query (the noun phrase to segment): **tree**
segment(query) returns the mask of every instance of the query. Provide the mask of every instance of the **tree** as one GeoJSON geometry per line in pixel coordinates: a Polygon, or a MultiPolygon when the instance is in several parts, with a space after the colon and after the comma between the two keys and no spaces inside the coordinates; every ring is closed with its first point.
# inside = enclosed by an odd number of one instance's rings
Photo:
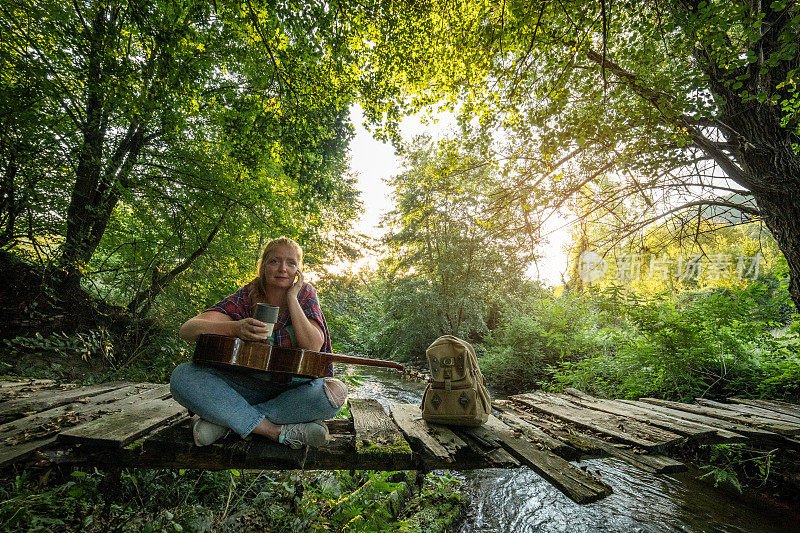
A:
{"type": "Polygon", "coordinates": [[[242,246],[228,255],[243,255],[252,266],[253,247],[266,235],[288,234],[309,242],[313,258],[328,230],[346,228],[359,211],[352,180],[346,173],[345,148],[352,133],[346,114],[356,93],[358,53],[366,44],[352,36],[366,26],[355,27],[347,13],[322,2],[307,4],[301,14],[292,3],[177,1],[88,2],[24,1],[4,2],[0,8],[0,125],[0,247],[47,266],[54,293],[69,303],[81,286],[114,283],[94,292],[112,294],[133,313],[146,313],[155,297],[210,250],[221,251],[220,236],[242,246]]]}
{"type": "Polygon", "coordinates": [[[477,164],[470,154],[459,151],[457,144],[445,140],[438,144],[423,136],[406,147],[404,165],[408,170],[389,179],[388,183],[393,186],[396,209],[388,214],[386,221],[390,228],[386,243],[389,251],[382,268],[389,281],[384,303],[387,317],[385,337],[392,340],[392,350],[408,356],[423,353],[426,346],[436,337],[446,334],[479,339],[487,330],[486,322],[492,305],[514,290],[530,257],[526,249],[488,222],[486,189],[491,180],[492,168],[477,164]]]}
{"type": "Polygon", "coordinates": [[[709,205],[738,211],[750,219],[763,219],[790,265],[789,290],[796,305],[800,306],[800,135],[798,84],[800,77],[800,6],[794,1],[777,0],[773,2],[689,0],[602,2],[540,0],[536,2],[476,2],[433,11],[417,25],[432,29],[418,51],[427,66],[415,73],[414,102],[420,106],[442,102],[460,108],[467,141],[484,147],[486,158],[503,164],[505,179],[497,189],[497,212],[516,211],[519,229],[537,240],[545,220],[586,200],[592,206],[583,216],[622,212],[609,233],[621,239],[659,221],[673,220],[677,236],[692,235],[692,223],[709,205]],[[447,22],[449,31],[435,30],[447,22]]]}

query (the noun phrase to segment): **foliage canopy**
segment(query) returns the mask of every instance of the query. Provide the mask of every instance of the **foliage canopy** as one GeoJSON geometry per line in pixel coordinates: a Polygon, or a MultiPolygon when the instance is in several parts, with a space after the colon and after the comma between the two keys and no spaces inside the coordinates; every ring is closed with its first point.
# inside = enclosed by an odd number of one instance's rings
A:
{"type": "Polygon", "coordinates": [[[417,105],[460,107],[464,142],[481,149],[486,159],[500,165],[503,178],[496,189],[497,214],[515,211],[516,229],[539,242],[546,222],[558,212],[591,219],[613,213],[607,247],[656,222],[671,220],[671,229],[677,237],[694,234],[692,221],[724,211],[739,220],[763,219],[790,264],[790,291],[797,305],[800,301],[800,202],[796,193],[800,180],[800,103],[797,84],[800,77],[800,9],[796,2],[650,1],[601,2],[544,0],[536,2],[476,2],[453,4],[429,14],[419,25],[429,28],[417,51],[431,67],[410,66],[420,73],[414,86],[417,105]],[[434,31],[444,25],[450,31],[434,31]]]}

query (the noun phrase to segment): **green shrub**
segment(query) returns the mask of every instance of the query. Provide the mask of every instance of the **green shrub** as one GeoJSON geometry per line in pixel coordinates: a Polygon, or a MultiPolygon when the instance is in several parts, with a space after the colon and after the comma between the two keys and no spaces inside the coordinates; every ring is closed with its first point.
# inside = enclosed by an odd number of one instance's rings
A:
{"type": "Polygon", "coordinates": [[[98,357],[112,364],[115,358],[113,341],[108,331],[101,328],[82,333],[67,334],[59,332],[44,336],[37,332],[32,336],[19,336],[9,339],[2,340],[11,358],[21,357],[30,354],[45,352],[51,352],[66,359],[76,357],[85,360],[98,357]]]}
{"type": "Polygon", "coordinates": [[[427,475],[423,481],[423,490],[414,496],[417,472],[328,471],[324,472],[227,471],[126,469],[117,483],[98,470],[69,472],[61,478],[57,469],[38,478],[28,471],[12,479],[4,479],[0,485],[0,531],[141,531],[145,532],[208,531],[384,531],[447,531],[460,513],[459,483],[449,475],[427,475]]]}
{"type": "Polygon", "coordinates": [[[532,302],[529,308],[506,317],[488,340],[486,354],[479,360],[481,369],[488,381],[493,387],[506,390],[520,390],[542,385],[548,381],[557,366],[581,360],[593,353],[603,352],[611,346],[610,339],[597,328],[597,314],[585,300],[569,296],[562,298],[542,298],[532,302]]]}
{"type": "Polygon", "coordinates": [[[631,398],[653,396],[685,401],[698,397],[724,398],[733,395],[790,397],[797,394],[797,336],[791,332],[778,339],[770,332],[779,324],[776,320],[782,312],[782,306],[775,304],[774,289],[755,283],[744,289],[729,289],[695,293],[684,293],[675,298],[661,297],[649,302],[625,306],[625,314],[635,332],[617,346],[616,351],[578,361],[561,363],[555,377],[559,387],[570,386],[600,395],[631,398]]]}

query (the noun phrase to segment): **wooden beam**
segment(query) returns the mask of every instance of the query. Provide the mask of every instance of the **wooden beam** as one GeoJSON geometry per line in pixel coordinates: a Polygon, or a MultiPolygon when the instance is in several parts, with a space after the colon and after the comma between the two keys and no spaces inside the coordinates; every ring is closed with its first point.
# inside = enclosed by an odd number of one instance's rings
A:
{"type": "Polygon", "coordinates": [[[501,439],[484,424],[483,426],[473,427],[453,427],[453,430],[459,434],[470,446],[470,450],[482,458],[487,463],[484,467],[488,466],[498,468],[512,468],[519,467],[521,463],[517,459],[517,458],[504,447],[501,439]]]}
{"type": "Polygon", "coordinates": [[[737,433],[745,436],[751,438],[771,440],[781,436],[773,432],[758,428],[732,422],[718,418],[707,416],[654,404],[649,404],[645,402],[632,400],[617,400],[620,402],[633,405],[652,410],[682,419],[691,421],[737,433]]]}
{"type": "Polygon", "coordinates": [[[727,404],[702,398],[696,398],[696,403],[703,406],[723,409],[748,416],[762,418],[766,420],[796,426],[800,429],[800,416],[790,415],[778,412],[758,406],[737,403],[727,404]]]}
{"type": "Polygon", "coordinates": [[[752,405],[780,413],[787,414],[791,416],[800,418],[800,405],[786,403],[773,400],[752,399],[734,398],[728,398],[728,401],[748,405],[752,405]]]}
{"type": "MultiPolygon", "coordinates": [[[[560,428],[569,437],[571,442],[577,446],[585,447],[588,453],[602,453],[622,460],[640,469],[653,473],[672,473],[686,470],[686,466],[682,463],[666,456],[644,452],[628,445],[616,445],[602,439],[581,431],[570,429],[568,434],[566,428],[560,428]]],[[[539,417],[530,413],[515,410],[509,407],[510,411],[515,412],[521,419],[529,420],[534,424],[544,424],[543,420],[539,417]]],[[[505,416],[505,412],[500,416],[505,416]]]]}
{"type": "Polygon", "coordinates": [[[640,401],[651,404],[696,414],[729,421],[739,424],[752,426],[765,430],[785,435],[795,435],[800,434],[800,426],[793,425],[729,411],[729,410],[682,403],[653,398],[640,398],[640,401]]]}
{"type": "Polygon", "coordinates": [[[499,411],[499,418],[507,425],[513,429],[521,431],[524,436],[542,447],[552,451],[561,457],[570,460],[575,460],[580,458],[582,452],[575,447],[562,440],[552,436],[542,429],[527,421],[522,417],[522,413],[513,408],[510,403],[496,401],[492,403],[493,407],[499,411]]]}
{"type": "Polygon", "coordinates": [[[355,446],[356,454],[361,456],[384,457],[391,455],[405,457],[410,464],[412,460],[412,449],[397,426],[391,419],[377,400],[371,399],[349,399],[349,406],[353,421],[355,436],[355,446]]]}
{"type": "Polygon", "coordinates": [[[551,436],[560,440],[568,444],[580,452],[576,458],[578,458],[584,454],[593,454],[602,453],[602,450],[597,449],[588,443],[576,437],[576,435],[581,430],[574,425],[557,418],[538,411],[535,411],[521,402],[514,402],[511,400],[505,400],[514,413],[525,421],[541,429],[551,436]]]}
{"type": "Polygon", "coordinates": [[[0,466],[22,459],[32,452],[50,445],[55,441],[57,433],[65,429],[94,419],[107,413],[122,410],[127,405],[125,400],[134,397],[128,401],[136,403],[143,396],[136,396],[140,393],[145,394],[142,398],[164,397],[169,391],[148,392],[152,384],[132,385],[87,398],[81,402],[62,405],[3,424],[0,428],[0,466]]]}
{"type": "Polygon", "coordinates": [[[76,389],[77,385],[59,385],[56,381],[49,379],[28,379],[26,380],[0,381],[0,401],[7,401],[23,394],[46,389],[61,388],[67,387],[76,389]]]}
{"type": "Polygon", "coordinates": [[[437,465],[449,465],[455,461],[454,454],[457,449],[454,445],[448,446],[430,433],[431,428],[422,418],[419,404],[391,404],[390,409],[391,417],[414,448],[418,450],[427,466],[427,470],[433,469],[437,465]]]}
{"type": "Polygon", "coordinates": [[[604,413],[583,407],[553,395],[534,392],[511,396],[512,400],[519,401],[532,408],[568,421],[578,426],[605,434],[648,450],[659,450],[685,442],[686,438],[675,433],[633,420],[608,413],[604,413]]]}
{"type": "Polygon", "coordinates": [[[37,391],[25,397],[15,399],[0,403],[0,420],[5,421],[73,402],[96,395],[124,387],[130,383],[117,382],[100,384],[66,390],[57,389],[37,391]]]}
{"type": "Polygon", "coordinates": [[[743,436],[708,426],[684,420],[651,410],[611,400],[597,398],[572,388],[567,388],[564,392],[570,395],[571,401],[585,407],[633,419],[648,424],[654,425],[675,433],[686,436],[697,441],[709,441],[714,437],[727,442],[744,440],[743,436]]]}
{"type": "Polygon", "coordinates": [[[613,492],[610,486],[558,456],[554,452],[541,450],[533,443],[515,434],[514,430],[491,415],[482,429],[493,435],[518,460],[544,478],[573,501],[580,504],[585,504],[600,500],[613,492]]]}
{"type": "MultiPolygon", "coordinates": [[[[61,432],[58,437],[61,442],[107,447],[119,447],[124,446],[157,427],[169,424],[182,416],[188,416],[186,408],[171,399],[166,399],[147,397],[143,394],[133,402],[127,398],[128,405],[120,411],[71,428],[61,432]]],[[[169,395],[169,385],[160,385],[147,393],[151,396],[169,395]]]]}

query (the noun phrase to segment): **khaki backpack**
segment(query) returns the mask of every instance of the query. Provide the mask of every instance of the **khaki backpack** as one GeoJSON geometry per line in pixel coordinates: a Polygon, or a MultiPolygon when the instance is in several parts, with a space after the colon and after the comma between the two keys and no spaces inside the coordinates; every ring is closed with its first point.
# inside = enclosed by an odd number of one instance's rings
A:
{"type": "Polygon", "coordinates": [[[428,347],[426,354],[430,367],[431,379],[424,393],[422,403],[422,418],[429,422],[443,424],[469,426],[478,426],[485,423],[491,410],[491,402],[484,378],[478,366],[477,358],[474,348],[467,342],[451,335],[446,335],[437,339],[428,347]]]}

